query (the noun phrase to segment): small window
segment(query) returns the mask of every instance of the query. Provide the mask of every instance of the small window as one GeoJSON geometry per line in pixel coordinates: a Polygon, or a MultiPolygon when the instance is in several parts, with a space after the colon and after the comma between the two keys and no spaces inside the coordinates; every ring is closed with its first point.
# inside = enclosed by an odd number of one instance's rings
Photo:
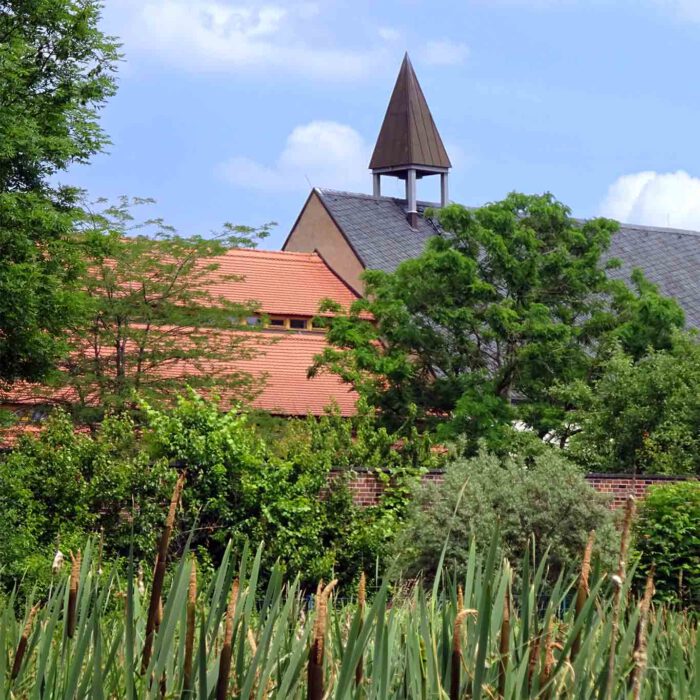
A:
{"type": "Polygon", "coordinates": [[[285,320],[281,318],[273,318],[269,320],[269,325],[272,327],[278,327],[284,328],[285,326],[285,320]]]}
{"type": "Polygon", "coordinates": [[[256,326],[260,325],[260,318],[257,316],[251,316],[246,319],[246,324],[249,326],[256,326]]]}
{"type": "Polygon", "coordinates": [[[36,407],[32,409],[30,419],[32,422],[37,423],[44,421],[48,415],[48,411],[43,407],[36,407]]]}
{"type": "Polygon", "coordinates": [[[306,320],[302,319],[290,319],[290,328],[298,330],[305,330],[307,326],[306,324],[306,320]]]}

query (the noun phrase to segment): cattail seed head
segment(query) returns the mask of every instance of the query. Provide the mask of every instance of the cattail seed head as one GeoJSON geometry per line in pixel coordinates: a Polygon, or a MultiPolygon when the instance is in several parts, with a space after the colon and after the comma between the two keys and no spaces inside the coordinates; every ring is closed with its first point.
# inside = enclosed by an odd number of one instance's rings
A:
{"type": "Polygon", "coordinates": [[[66,632],[68,639],[74,636],[76,625],[76,612],[78,590],[80,577],[81,559],[81,552],[79,551],[75,556],[70,551],[71,565],[71,572],[69,586],[69,592],[67,616],[66,627],[66,632]]]}
{"type": "Polygon", "coordinates": [[[35,617],[40,607],[40,603],[36,603],[30,610],[21,636],[16,650],[13,665],[11,672],[11,680],[15,680],[19,674],[26,651],[29,637],[30,637],[35,617]]]}
{"type": "Polygon", "coordinates": [[[366,601],[366,577],[364,572],[362,572],[359,580],[358,587],[358,606],[360,610],[364,610],[365,605],[366,601]]]}

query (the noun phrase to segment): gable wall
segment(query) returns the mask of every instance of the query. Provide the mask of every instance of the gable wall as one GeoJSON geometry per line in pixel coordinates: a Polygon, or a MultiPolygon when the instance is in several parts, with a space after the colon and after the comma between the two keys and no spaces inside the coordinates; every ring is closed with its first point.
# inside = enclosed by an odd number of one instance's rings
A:
{"type": "Polygon", "coordinates": [[[365,269],[323,205],[317,194],[313,192],[309,198],[293,229],[284,245],[283,250],[294,252],[312,252],[316,249],[331,269],[352,288],[361,294],[363,287],[360,276],[365,269]]]}

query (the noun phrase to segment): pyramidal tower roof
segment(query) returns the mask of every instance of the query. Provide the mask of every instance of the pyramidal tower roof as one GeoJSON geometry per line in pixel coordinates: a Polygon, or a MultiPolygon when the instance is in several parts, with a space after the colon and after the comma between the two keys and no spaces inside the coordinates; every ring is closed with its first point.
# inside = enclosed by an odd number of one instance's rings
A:
{"type": "Polygon", "coordinates": [[[407,53],[406,52],[399,72],[369,166],[371,170],[399,169],[409,166],[443,170],[451,167],[450,161],[407,53]]]}

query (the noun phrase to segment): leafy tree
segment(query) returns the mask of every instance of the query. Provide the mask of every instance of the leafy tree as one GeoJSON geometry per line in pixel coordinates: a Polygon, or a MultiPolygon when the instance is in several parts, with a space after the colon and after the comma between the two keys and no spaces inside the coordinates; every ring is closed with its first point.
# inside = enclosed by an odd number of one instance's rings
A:
{"type": "Polygon", "coordinates": [[[19,379],[43,379],[66,350],[65,331],[80,315],[82,307],[78,276],[82,261],[73,234],[76,219],[81,215],[78,190],[56,184],[56,176],[74,163],[85,163],[108,142],[97,120],[98,111],[115,91],[114,69],[118,58],[118,44],[99,30],[100,4],[97,0],[6,0],[0,4],[0,382],[19,379]]]}
{"type": "Polygon", "coordinates": [[[174,410],[166,412],[146,407],[147,428],[145,435],[152,457],[178,463],[187,470],[187,485],[183,497],[184,519],[181,525],[183,532],[197,523],[194,544],[216,559],[232,537],[237,543],[266,541],[265,564],[270,567],[277,558],[292,572],[300,573],[304,582],[313,586],[321,576],[327,578],[333,571],[344,578],[352,578],[360,568],[374,567],[376,558],[387,551],[410,496],[409,480],[420,472],[411,466],[416,459],[432,460],[428,449],[396,450],[396,438],[383,430],[373,432],[374,417],[370,414],[349,421],[332,414],[324,418],[290,422],[286,436],[267,442],[247,415],[234,412],[223,413],[216,404],[192,393],[189,398],[180,397],[174,410]],[[378,506],[364,510],[355,506],[342,474],[329,481],[333,468],[372,468],[380,466],[397,481],[396,488],[388,488],[387,497],[378,506]]]}
{"type": "MultiPolygon", "coordinates": [[[[253,356],[253,335],[244,331],[246,317],[257,311],[255,301],[234,302],[220,294],[221,285],[235,286],[241,279],[223,272],[219,261],[228,249],[244,245],[251,246],[269,230],[226,225],[222,233],[212,238],[182,237],[159,219],[136,223],[129,207],[151,201],[121,199],[118,204],[90,214],[83,223],[83,247],[88,267],[81,280],[87,299],[85,315],[70,334],[71,353],[59,366],[59,372],[48,392],[48,398],[68,404],[88,423],[100,418],[106,411],[135,406],[136,393],[153,403],[168,401],[185,385],[226,394],[229,400],[251,398],[256,389],[254,377],[236,368],[235,361],[253,356]]],[[[39,396],[46,395],[46,387],[34,387],[39,396]]]]}
{"type": "Polygon", "coordinates": [[[500,445],[509,439],[511,421],[522,420],[542,436],[554,430],[566,439],[566,415],[570,407],[550,391],[555,382],[566,384],[594,376],[599,349],[614,338],[634,352],[668,344],[672,329],[683,324],[683,314],[675,302],[664,298],[636,272],[633,289],[605,274],[617,261],[602,262],[618,224],[602,218],[582,223],[571,218],[569,209],[549,195],[529,196],[513,193],[504,200],[473,211],[454,204],[439,211],[439,223],[447,233],[430,239],[423,256],[403,262],[394,273],[365,272],[366,298],[355,303],[348,314],[331,319],[328,336],[331,346],[318,358],[312,373],[324,367],[350,381],[390,424],[402,423],[415,405],[418,419],[429,421],[450,419],[450,431],[470,435],[472,448],[480,436],[500,445]]]}
{"type": "Polygon", "coordinates": [[[498,528],[500,553],[514,561],[522,559],[534,540],[538,558],[548,547],[552,568],[549,575],[555,579],[561,568],[579,563],[589,530],[596,529],[597,548],[605,564],[614,560],[616,538],[612,512],[607,506],[604,498],[586,483],[579,469],[554,447],[541,445],[528,458],[518,454],[501,457],[483,450],[470,459],[457,458],[447,464],[443,483],[425,483],[418,490],[408,519],[396,542],[396,568],[411,577],[418,574],[435,575],[445,545],[445,562],[460,571],[466,568],[472,540],[481,551],[487,550],[498,528]]]}
{"type": "Polygon", "coordinates": [[[568,389],[569,397],[578,407],[571,419],[579,431],[570,441],[570,452],[587,470],[596,471],[659,474],[700,474],[700,346],[694,336],[679,334],[670,349],[651,352],[636,362],[619,347],[614,349],[604,363],[601,376],[591,385],[581,383],[568,389]]]}
{"type": "Polygon", "coordinates": [[[696,481],[657,485],[651,488],[641,505],[635,528],[635,547],[640,557],[638,576],[641,583],[653,566],[657,599],[700,608],[700,484],[696,481]]]}

